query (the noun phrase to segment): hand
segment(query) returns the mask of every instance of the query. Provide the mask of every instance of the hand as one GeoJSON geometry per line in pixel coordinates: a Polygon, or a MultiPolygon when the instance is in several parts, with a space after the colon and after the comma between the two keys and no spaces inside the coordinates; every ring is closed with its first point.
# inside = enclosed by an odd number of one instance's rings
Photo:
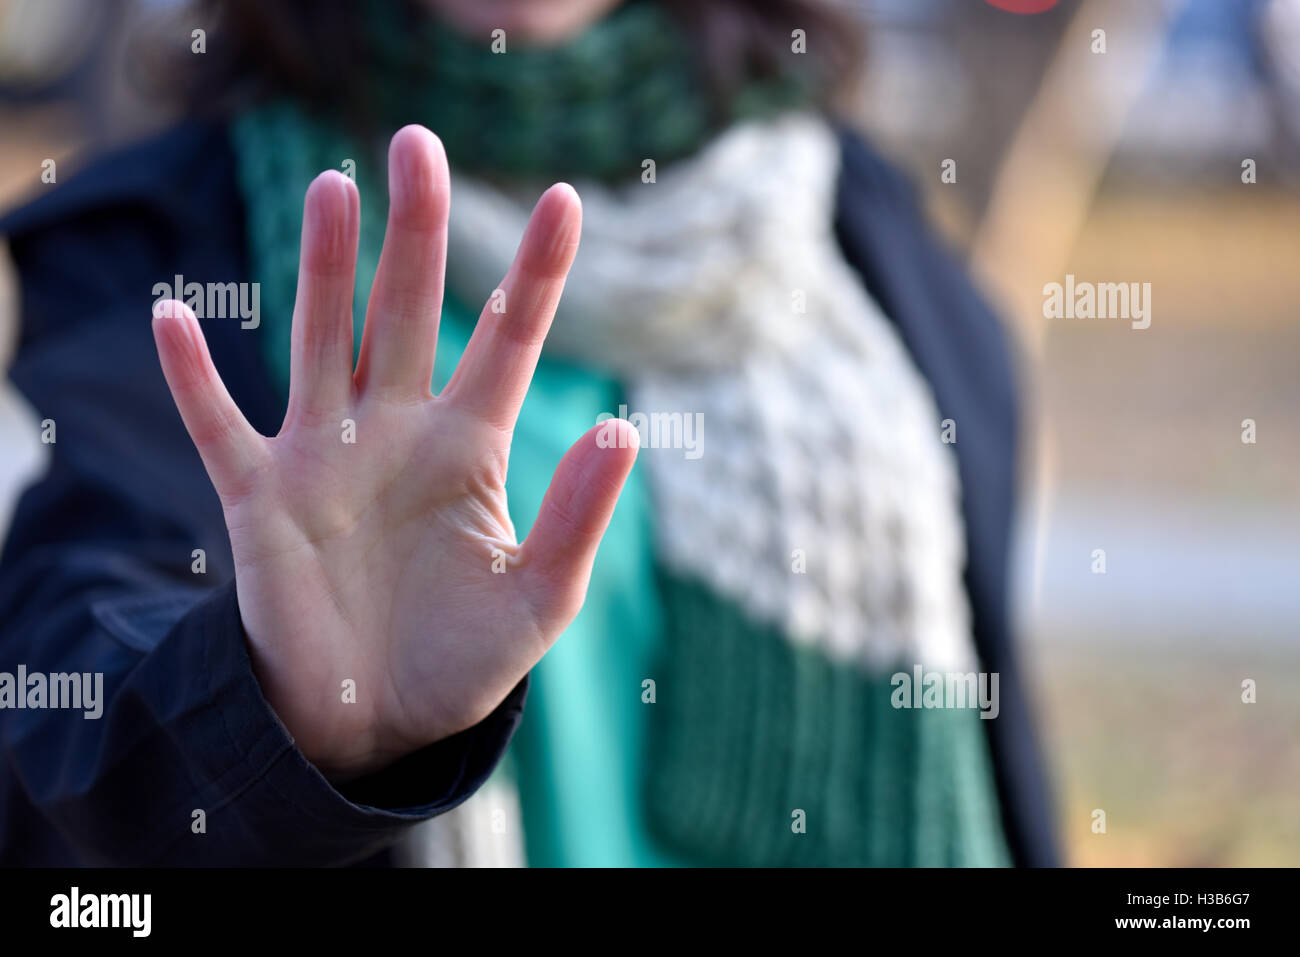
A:
{"type": "Polygon", "coordinates": [[[485,308],[453,378],[437,397],[430,390],[442,296],[450,177],[442,144],[429,130],[411,125],[394,135],[389,152],[390,211],[355,371],[351,315],[359,215],[356,185],[338,172],[323,172],[307,190],[292,334],[291,385],[286,419],[276,438],[259,436],[236,407],[216,373],[195,316],[181,303],[168,300],[155,309],[154,333],[166,381],[224,508],[235,563],[238,602],[256,674],[267,698],[308,759],[336,781],[358,776],[485,719],[545,653],[581,608],[596,550],[637,453],[636,432],[622,420],[593,426],[561,460],[531,533],[517,545],[504,490],[512,431],[577,248],[582,206],[572,187],[555,184],[538,201],[502,287],[505,313],[485,308]],[[347,680],[355,682],[355,703],[344,702],[347,680]],[[348,419],[354,422],[355,443],[345,442],[348,419]],[[596,443],[599,428],[616,441],[596,443]]]}

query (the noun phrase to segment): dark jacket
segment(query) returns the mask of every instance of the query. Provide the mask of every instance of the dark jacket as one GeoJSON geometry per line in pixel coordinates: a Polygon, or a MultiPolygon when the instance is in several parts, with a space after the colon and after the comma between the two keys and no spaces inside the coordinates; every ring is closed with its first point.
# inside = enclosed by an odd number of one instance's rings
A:
{"type": "MultiPolygon", "coordinates": [[[[50,472],[21,499],[0,562],[0,672],[104,672],[105,713],[93,721],[74,711],[0,710],[0,863],[190,863],[323,864],[374,860],[408,825],[454,807],[476,789],[495,765],[520,717],[526,681],[482,724],[343,789],[332,787],[299,752],[259,690],[244,644],[222,511],[165,386],[150,332],[153,285],[181,275],[211,282],[243,282],[247,275],[243,212],[230,142],[222,125],[193,122],[99,161],[73,180],[1,221],[22,283],[22,328],[11,377],[42,419],[55,420],[50,472]],[[195,548],[206,550],[206,576],[190,571],[195,548]],[[195,810],[206,812],[206,833],[194,833],[195,810]]],[[[845,131],[837,227],[844,254],[894,323],[937,396],[941,417],[956,419],[969,557],[966,578],[983,668],[1000,673],[1001,714],[988,728],[1007,835],[1018,863],[1055,864],[1052,816],[1007,619],[1007,569],[1016,451],[1016,414],[1012,374],[1000,325],[927,230],[909,184],[860,140],[845,131]]],[[[285,405],[237,322],[204,324],[215,366],[250,423],[265,435],[277,433],[285,405]]]]}

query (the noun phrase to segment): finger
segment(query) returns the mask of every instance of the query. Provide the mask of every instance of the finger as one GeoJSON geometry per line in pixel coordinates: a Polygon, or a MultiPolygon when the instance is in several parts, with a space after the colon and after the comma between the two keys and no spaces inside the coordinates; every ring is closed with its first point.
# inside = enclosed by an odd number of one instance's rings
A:
{"type": "Polygon", "coordinates": [[[443,145],[434,134],[420,126],[406,126],[395,134],[390,145],[388,163],[390,204],[383,247],[370,298],[356,376],[359,388],[393,396],[429,396],[442,297],[449,201],[449,174],[443,145]]]}
{"type": "Polygon", "coordinates": [[[223,503],[242,497],[253,485],[260,470],[270,457],[265,439],[251,427],[231,398],[215,369],[197,320],[190,309],[176,300],[166,300],[157,304],[154,311],[153,330],[165,378],[186,428],[223,503]]]}
{"type": "Polygon", "coordinates": [[[517,557],[527,577],[526,591],[543,632],[553,637],[571,622],[582,605],[596,552],[637,454],[640,440],[635,429],[622,419],[609,419],[590,430],[569,449],[560,463],[545,496],[537,518],[517,557]]]}
{"type": "Polygon", "coordinates": [[[513,262],[501,286],[483,310],[459,364],[442,395],[501,428],[512,429],[529,386],[579,243],[582,217],[581,201],[571,186],[557,183],[545,192],[534,209],[513,262]]]}
{"type": "Polygon", "coordinates": [[[307,189],[304,209],[299,272],[292,327],[290,398],[286,426],[303,414],[318,416],[333,413],[349,404],[352,392],[353,352],[352,318],[353,290],[358,239],[359,195],[351,179],[334,170],[320,174],[307,189]]]}

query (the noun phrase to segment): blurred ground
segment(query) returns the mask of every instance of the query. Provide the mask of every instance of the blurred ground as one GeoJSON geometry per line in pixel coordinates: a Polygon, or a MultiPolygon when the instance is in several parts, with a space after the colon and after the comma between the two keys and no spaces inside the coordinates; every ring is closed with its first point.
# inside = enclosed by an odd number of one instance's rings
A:
{"type": "MultiPolygon", "coordinates": [[[[80,142],[75,123],[67,111],[56,108],[45,110],[17,110],[0,108],[0,183],[0,210],[6,211],[22,197],[37,195],[41,188],[40,179],[41,162],[47,157],[61,164],[73,154],[80,142]]],[[[0,378],[0,541],[7,528],[16,497],[37,472],[45,450],[38,440],[37,419],[6,378],[0,378]]],[[[16,342],[18,295],[7,250],[0,237],[0,369],[7,369],[16,342]]]]}
{"type": "Polygon", "coordinates": [[[1053,326],[1039,375],[1042,409],[1058,450],[1039,595],[1027,627],[1044,678],[1040,702],[1049,719],[1049,743],[1060,778],[1064,833],[1074,862],[1092,865],[1296,865],[1300,860],[1300,658],[1295,631],[1300,618],[1300,447],[1296,411],[1300,406],[1300,203],[1295,194],[1243,186],[1217,191],[1138,191],[1116,184],[1097,201],[1070,261],[1077,275],[1140,279],[1153,283],[1154,318],[1150,330],[1136,331],[1103,322],[1059,322],[1053,326]],[[1092,576],[1088,557],[1097,546],[1107,548],[1108,574],[1092,576]],[[1242,679],[1257,680],[1260,704],[1241,703],[1242,679]],[[1091,810],[1107,810],[1108,835],[1091,834],[1091,810]],[[1240,442],[1243,418],[1258,422],[1258,444],[1240,442]]]}
{"type": "Polygon", "coordinates": [[[1300,858],[1300,820],[1296,813],[1296,796],[1300,791],[1300,768],[1295,741],[1300,721],[1300,658],[1277,649],[1243,654],[1238,643],[1226,648],[1188,644],[1176,635],[1162,646],[1144,647],[1146,637],[1115,634],[1084,643],[1057,642],[1040,652],[1048,745],[1057,771],[1065,841],[1072,863],[1087,866],[1294,866],[1300,858]],[[1252,676],[1259,682],[1260,705],[1241,704],[1240,680],[1252,676]],[[1107,834],[1091,833],[1092,810],[1106,810],[1107,834]]]}

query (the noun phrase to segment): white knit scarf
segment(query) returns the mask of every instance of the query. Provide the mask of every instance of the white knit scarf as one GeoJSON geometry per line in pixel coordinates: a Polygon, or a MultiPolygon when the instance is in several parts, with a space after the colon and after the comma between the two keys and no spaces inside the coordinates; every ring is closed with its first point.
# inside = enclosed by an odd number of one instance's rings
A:
{"type": "MultiPolygon", "coordinates": [[[[841,255],[832,228],[839,153],[834,132],[818,117],[796,114],[732,128],[695,156],[664,169],[653,184],[637,181],[616,187],[576,182],[585,209],[581,246],[545,348],[549,352],[612,371],[628,388],[628,413],[703,415],[699,449],[645,448],[641,454],[656,512],[657,557],[673,571],[702,581],[758,619],[779,626],[791,640],[817,646],[835,660],[880,669],[903,661],[937,668],[971,662],[970,630],[962,580],[964,540],[954,455],[942,442],[940,420],[930,391],[895,331],[841,255]]],[[[454,288],[490,289],[510,263],[536,194],[534,188],[501,190],[458,172],[450,221],[448,277],[454,288]]]]}
{"type": "MultiPolygon", "coordinates": [[[[963,582],[964,540],[955,457],[941,441],[941,421],[931,393],[892,326],[842,257],[832,230],[839,152],[834,132],[818,117],[793,114],[731,128],[694,157],[658,171],[657,182],[633,181],[616,187],[576,181],[585,212],[581,246],[545,348],[548,352],[613,372],[628,390],[628,413],[703,415],[698,450],[642,447],[641,458],[655,510],[656,557],[672,572],[701,581],[761,622],[778,626],[790,641],[818,648],[832,660],[876,672],[897,666],[969,671],[975,659],[963,582]]],[[[455,171],[447,273],[452,288],[490,290],[508,268],[537,192],[536,184],[502,189],[455,171]]]]}

